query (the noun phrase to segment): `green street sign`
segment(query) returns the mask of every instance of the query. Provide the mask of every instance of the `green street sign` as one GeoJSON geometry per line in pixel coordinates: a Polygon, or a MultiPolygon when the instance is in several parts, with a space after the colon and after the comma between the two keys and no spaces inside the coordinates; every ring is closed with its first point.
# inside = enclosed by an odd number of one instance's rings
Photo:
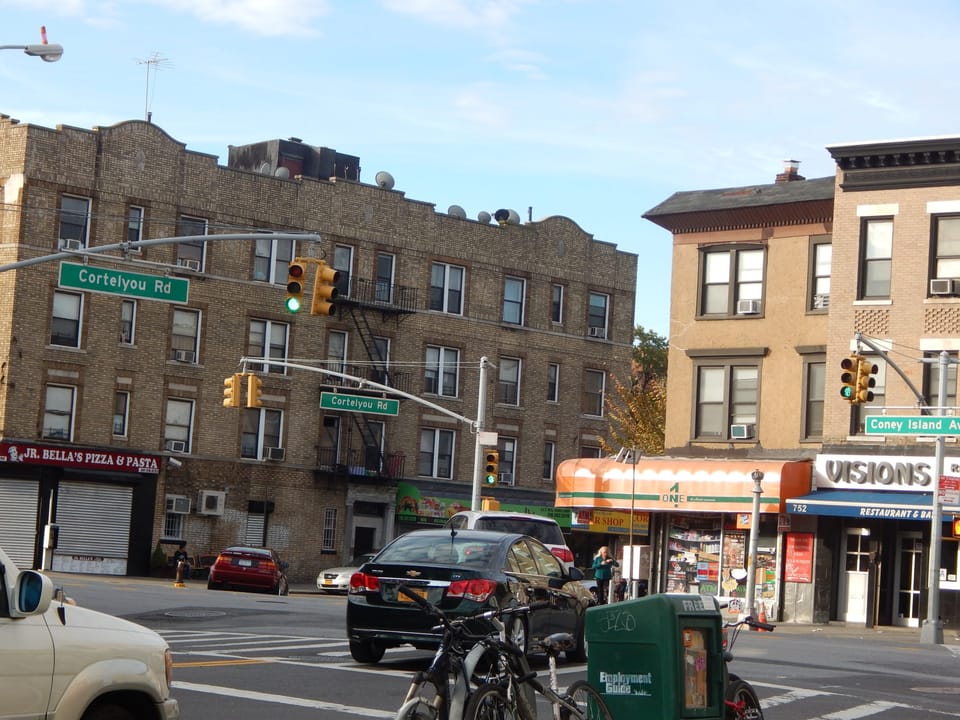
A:
{"type": "Polygon", "coordinates": [[[104,268],[66,262],[60,264],[59,287],[109,294],[177,303],[187,303],[190,283],[188,279],[121,271],[104,268]]]}
{"type": "Polygon", "coordinates": [[[879,435],[960,435],[960,416],[900,416],[868,415],[865,419],[865,433],[879,435]]]}
{"type": "Polygon", "coordinates": [[[321,392],[320,401],[320,407],[323,409],[396,416],[399,412],[399,400],[356,395],[345,393],[337,393],[321,392]]]}

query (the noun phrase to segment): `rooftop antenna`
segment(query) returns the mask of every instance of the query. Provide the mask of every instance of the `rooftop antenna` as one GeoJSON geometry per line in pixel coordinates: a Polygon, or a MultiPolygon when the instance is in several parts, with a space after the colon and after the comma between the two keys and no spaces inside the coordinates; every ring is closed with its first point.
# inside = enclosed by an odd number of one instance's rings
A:
{"type": "Polygon", "coordinates": [[[149,58],[137,60],[138,64],[147,65],[145,103],[145,120],[150,123],[152,119],[152,111],[150,111],[151,98],[150,91],[150,82],[151,72],[153,72],[155,82],[157,70],[173,67],[173,65],[168,58],[163,57],[157,52],[153,52],[149,58]]]}

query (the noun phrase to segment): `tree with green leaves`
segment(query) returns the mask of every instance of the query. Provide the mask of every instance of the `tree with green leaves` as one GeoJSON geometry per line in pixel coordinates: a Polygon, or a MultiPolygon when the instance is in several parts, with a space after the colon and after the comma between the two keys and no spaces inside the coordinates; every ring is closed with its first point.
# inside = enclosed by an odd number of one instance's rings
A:
{"type": "Polygon", "coordinates": [[[633,361],[629,381],[622,381],[617,377],[612,378],[614,392],[608,394],[606,401],[606,412],[609,422],[610,439],[601,438],[601,446],[605,453],[614,454],[622,448],[636,448],[646,455],[661,455],[664,449],[665,437],[667,356],[668,346],[667,339],[638,325],[634,331],[633,361]]]}

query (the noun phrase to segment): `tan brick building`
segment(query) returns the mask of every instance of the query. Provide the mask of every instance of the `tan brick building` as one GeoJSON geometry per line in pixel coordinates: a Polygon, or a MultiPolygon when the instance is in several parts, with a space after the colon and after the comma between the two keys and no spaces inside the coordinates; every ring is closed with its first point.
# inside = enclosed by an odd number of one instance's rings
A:
{"type": "MultiPolygon", "coordinates": [[[[167,553],[182,538],[196,554],[239,543],[273,545],[290,564],[292,580],[311,580],[319,568],[381,545],[400,531],[435,522],[470,502],[474,467],[474,427],[451,416],[477,419],[482,356],[489,359],[484,430],[497,433],[500,483],[484,492],[508,506],[553,513],[553,470],[560,459],[599,452],[597,438],[606,431],[602,405],[611,377],[629,373],[637,257],[594,239],[566,217],[521,223],[515,212],[473,220],[406,197],[381,173],[373,185],[360,181],[359,158],[291,139],[231,148],[227,167],[209,155],[192,152],[151,123],[133,121],[91,130],[31,126],[0,119],[0,298],[0,433],[0,543],[22,563],[80,572],[146,573],[158,541],[167,553]],[[329,318],[284,311],[287,264],[296,257],[325,260],[340,272],[337,313],[329,318]],[[320,368],[373,381],[428,400],[432,407],[399,396],[398,416],[322,408],[321,393],[369,394],[349,381],[297,367],[239,362],[245,356],[320,368]],[[262,408],[223,407],[224,378],[243,370],[262,379],[262,408]],[[58,548],[44,552],[43,527],[59,524],[58,548]],[[263,232],[257,240],[216,240],[216,235],[263,232]],[[172,244],[139,242],[181,236],[210,236],[172,244]],[[289,237],[290,233],[318,233],[320,242],[289,237]],[[63,257],[34,265],[30,261],[60,251],[63,257]],[[117,244],[105,254],[83,251],[117,244]]],[[[314,265],[308,262],[308,303],[314,265]]]]}

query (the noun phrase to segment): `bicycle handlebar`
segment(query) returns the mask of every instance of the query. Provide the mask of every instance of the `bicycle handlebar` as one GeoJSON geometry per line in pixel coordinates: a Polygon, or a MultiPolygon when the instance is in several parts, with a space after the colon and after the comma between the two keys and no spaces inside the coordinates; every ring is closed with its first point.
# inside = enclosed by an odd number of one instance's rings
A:
{"type": "Polygon", "coordinates": [[[769,632],[773,632],[776,626],[771,624],[754,619],[752,616],[747,616],[741,620],[734,622],[729,622],[724,624],[724,628],[734,628],[746,625],[752,628],[769,632]]]}

